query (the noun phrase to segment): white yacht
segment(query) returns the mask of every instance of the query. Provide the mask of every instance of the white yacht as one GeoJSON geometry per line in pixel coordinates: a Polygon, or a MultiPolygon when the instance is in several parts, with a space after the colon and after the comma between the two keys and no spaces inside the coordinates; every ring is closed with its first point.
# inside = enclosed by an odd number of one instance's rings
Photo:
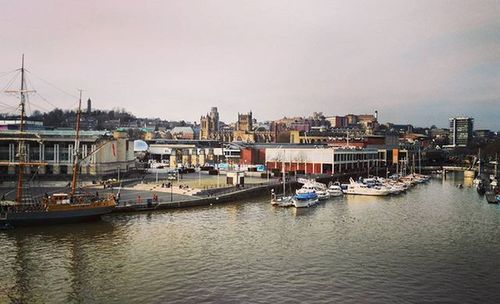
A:
{"type": "Polygon", "coordinates": [[[330,195],[331,197],[335,197],[342,196],[343,194],[342,187],[341,189],[340,183],[337,182],[332,184],[328,187],[327,191],[330,195]]]}
{"type": "Polygon", "coordinates": [[[376,185],[370,186],[366,184],[359,182],[355,182],[351,177],[350,180],[350,184],[348,185],[347,194],[360,195],[381,196],[386,196],[390,194],[390,190],[384,186],[380,186],[376,185]]]}

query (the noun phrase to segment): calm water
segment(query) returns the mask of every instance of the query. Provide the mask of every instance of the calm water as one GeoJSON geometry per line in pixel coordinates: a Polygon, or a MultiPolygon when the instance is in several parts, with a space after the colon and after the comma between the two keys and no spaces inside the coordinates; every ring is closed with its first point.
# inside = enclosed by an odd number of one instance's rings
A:
{"type": "Polygon", "coordinates": [[[500,206],[487,204],[473,189],[457,189],[454,184],[463,182],[459,176],[452,176],[447,181],[433,180],[430,184],[416,187],[402,196],[385,198],[351,197],[333,199],[314,208],[303,210],[273,208],[267,201],[267,197],[248,202],[176,211],[108,216],[100,223],[28,228],[0,232],[0,303],[200,303],[330,303],[334,302],[357,303],[412,303],[437,302],[500,303],[500,206]]]}

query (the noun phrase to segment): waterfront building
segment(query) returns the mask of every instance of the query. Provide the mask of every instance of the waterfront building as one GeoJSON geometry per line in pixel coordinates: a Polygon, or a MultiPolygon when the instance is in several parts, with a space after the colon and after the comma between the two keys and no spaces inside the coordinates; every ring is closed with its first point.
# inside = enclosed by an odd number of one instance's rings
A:
{"type": "MultiPolygon", "coordinates": [[[[118,131],[113,133],[105,131],[80,131],[80,149],[82,160],[80,168],[82,175],[103,175],[115,173],[119,170],[125,172],[131,169],[135,169],[135,162],[133,141],[129,140],[127,133],[118,131]]],[[[27,132],[25,139],[28,161],[47,163],[39,167],[25,167],[25,170],[42,175],[50,175],[71,174],[75,155],[74,145],[75,141],[75,131],[67,128],[62,130],[38,130],[34,132],[27,132]]],[[[0,175],[9,176],[15,174],[15,164],[10,164],[15,162],[19,141],[19,133],[15,131],[5,130],[0,132],[0,161],[7,166],[0,166],[0,175]]]]}
{"type": "Polygon", "coordinates": [[[150,160],[158,163],[162,163],[171,168],[176,168],[180,166],[191,167],[203,166],[207,163],[216,163],[224,161],[223,145],[220,141],[210,140],[148,140],[148,151],[150,160]]]}
{"type": "Polygon", "coordinates": [[[474,119],[469,117],[454,117],[449,119],[450,125],[450,140],[449,147],[466,147],[472,139],[473,135],[473,125],[474,119]]]}
{"type": "Polygon", "coordinates": [[[265,152],[266,165],[268,169],[281,171],[284,165],[285,172],[293,171],[308,174],[330,174],[356,171],[360,172],[386,165],[378,149],[333,148],[314,148],[310,147],[296,148],[291,148],[286,147],[282,148],[267,148],[265,152]]]}
{"type": "Polygon", "coordinates": [[[290,131],[290,143],[300,144],[298,143],[311,144],[326,144],[337,147],[346,146],[365,148],[374,147],[391,149],[398,146],[398,136],[390,134],[384,135],[364,135],[359,132],[352,130],[349,132],[345,130],[339,131],[338,130],[332,131],[324,131],[324,132],[312,130],[308,132],[290,131]]]}

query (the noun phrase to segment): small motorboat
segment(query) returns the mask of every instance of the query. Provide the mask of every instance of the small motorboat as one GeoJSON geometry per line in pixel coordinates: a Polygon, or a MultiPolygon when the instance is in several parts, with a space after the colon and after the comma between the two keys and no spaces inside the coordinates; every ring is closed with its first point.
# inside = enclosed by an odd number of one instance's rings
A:
{"type": "Polygon", "coordinates": [[[288,207],[293,206],[293,196],[291,196],[275,195],[273,191],[272,194],[271,201],[271,205],[279,207],[288,207]]]}
{"type": "Polygon", "coordinates": [[[485,194],[486,199],[488,203],[493,204],[498,204],[500,201],[500,195],[497,195],[495,192],[491,191],[487,191],[485,194]]]}
{"type": "Polygon", "coordinates": [[[318,203],[318,195],[314,192],[302,192],[304,193],[299,193],[294,196],[293,199],[293,203],[294,207],[299,208],[309,207],[314,205],[318,203]]]}

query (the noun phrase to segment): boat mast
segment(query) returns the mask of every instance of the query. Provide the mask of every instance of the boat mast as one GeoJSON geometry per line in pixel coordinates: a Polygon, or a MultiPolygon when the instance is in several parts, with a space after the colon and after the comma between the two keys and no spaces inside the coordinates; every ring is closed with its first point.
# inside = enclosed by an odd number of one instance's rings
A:
{"type": "Polygon", "coordinates": [[[284,148],[283,154],[282,171],[283,187],[283,197],[285,197],[286,193],[286,180],[285,163],[285,150],[284,148]]]}
{"type": "Polygon", "coordinates": [[[72,186],[71,192],[71,196],[74,196],[76,192],[79,161],[80,148],[79,150],[80,142],[79,134],[80,128],[81,104],[82,98],[82,90],[80,90],[79,103],[79,104],[76,117],[76,128],[75,143],[75,147],[74,151],[75,151],[73,167],[72,186]]]}
{"type": "Polygon", "coordinates": [[[412,174],[415,174],[416,170],[415,172],[415,155],[413,152],[412,158],[413,156],[412,161],[413,159],[412,164],[412,172],[413,170],[412,174]]]}
{"type": "Polygon", "coordinates": [[[498,176],[498,153],[496,153],[495,156],[495,160],[494,173],[496,179],[498,176]]]}
{"type": "Polygon", "coordinates": [[[481,152],[479,147],[478,154],[478,177],[482,176],[481,175],[481,152]]]}
{"type": "Polygon", "coordinates": [[[419,169],[419,174],[421,174],[422,173],[421,168],[421,148],[420,143],[419,141],[418,153],[419,169]]]}
{"type": "Polygon", "coordinates": [[[17,186],[16,197],[16,201],[21,204],[22,200],[22,190],[23,184],[22,182],[24,170],[24,164],[26,161],[25,147],[23,139],[24,126],[25,106],[25,94],[24,63],[24,53],[22,56],[21,76],[20,103],[20,107],[21,113],[19,130],[21,134],[21,139],[19,142],[18,152],[19,162],[19,168],[17,186]]]}

